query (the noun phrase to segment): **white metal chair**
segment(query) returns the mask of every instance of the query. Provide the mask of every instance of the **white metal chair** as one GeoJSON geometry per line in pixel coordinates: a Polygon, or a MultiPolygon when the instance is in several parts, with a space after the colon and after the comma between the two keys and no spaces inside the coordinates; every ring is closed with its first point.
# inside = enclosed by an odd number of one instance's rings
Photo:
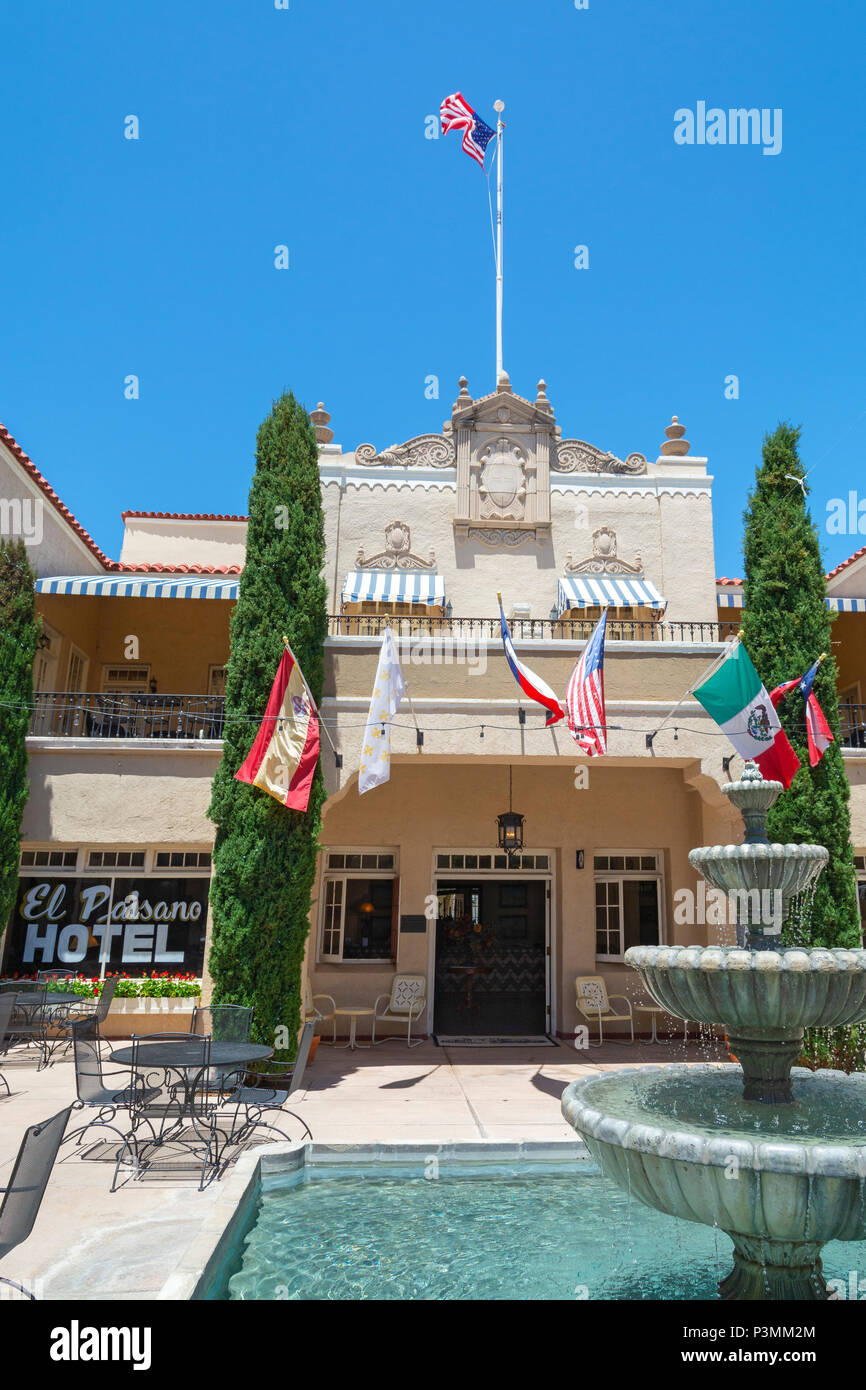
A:
{"type": "Polygon", "coordinates": [[[631,1038],[615,1038],[611,1040],[626,1043],[634,1043],[634,1025],[631,1001],[624,994],[608,995],[606,984],[603,978],[599,976],[575,977],[576,1002],[578,1013],[590,1023],[597,1023],[599,1035],[597,1046],[601,1046],[603,1041],[603,1022],[629,1022],[631,1038]],[[624,1001],[627,1012],[615,1012],[610,1004],[612,1000],[624,1001]]]}
{"type": "Polygon", "coordinates": [[[377,1040],[375,1035],[377,1022],[395,1020],[407,1026],[407,1046],[412,1047],[420,1044],[422,1039],[411,1040],[412,1023],[421,1019],[426,1007],[426,979],[425,975],[398,974],[394,977],[390,993],[382,993],[375,1001],[371,1038],[372,1044],[383,1043],[400,1035],[392,1034],[377,1040]],[[387,1001],[383,1010],[379,1011],[383,1001],[387,1001]]]}
{"type": "Polygon", "coordinates": [[[313,996],[308,982],[305,987],[305,1002],[303,1022],[331,1022],[333,1035],[331,1041],[336,1043],[336,1003],[332,995],[321,993],[313,996]],[[315,1005],[317,1000],[327,1001],[330,1006],[330,1012],[324,1012],[315,1005]]]}

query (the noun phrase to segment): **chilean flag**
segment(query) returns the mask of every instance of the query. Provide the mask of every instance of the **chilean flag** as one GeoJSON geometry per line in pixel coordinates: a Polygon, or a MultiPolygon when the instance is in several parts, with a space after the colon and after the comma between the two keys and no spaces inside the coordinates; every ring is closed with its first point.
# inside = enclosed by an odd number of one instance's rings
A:
{"type": "Polygon", "coordinates": [[[543,706],[548,712],[545,726],[550,726],[565,717],[565,712],[551,688],[518,659],[513,644],[502,606],[501,595],[499,601],[502,639],[507,661],[516,680],[523,691],[530,699],[543,706]]]}
{"type": "Polygon", "coordinates": [[[820,657],[802,678],[784,683],[773,690],[770,695],[774,708],[795,688],[799,688],[804,697],[810,766],[816,767],[833,738],[823,712],[812,689],[817,671],[821,663],[820,657]]]}
{"type": "Polygon", "coordinates": [[[287,808],[303,812],[307,810],[312,782],[319,754],[319,730],[318,713],[296,659],[287,644],[280,662],[270,695],[265,715],[248,756],[234,778],[264,790],[287,808]]]}

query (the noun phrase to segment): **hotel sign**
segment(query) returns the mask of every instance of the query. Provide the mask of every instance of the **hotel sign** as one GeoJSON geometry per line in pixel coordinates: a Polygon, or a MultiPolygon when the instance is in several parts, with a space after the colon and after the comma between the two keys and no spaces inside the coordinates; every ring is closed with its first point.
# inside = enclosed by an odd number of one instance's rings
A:
{"type": "Polygon", "coordinates": [[[104,959],[107,971],[135,973],[171,972],[200,974],[203,966],[209,878],[20,877],[16,908],[7,933],[3,973],[32,974],[41,969],[66,966],[85,973],[98,974],[104,959]]]}

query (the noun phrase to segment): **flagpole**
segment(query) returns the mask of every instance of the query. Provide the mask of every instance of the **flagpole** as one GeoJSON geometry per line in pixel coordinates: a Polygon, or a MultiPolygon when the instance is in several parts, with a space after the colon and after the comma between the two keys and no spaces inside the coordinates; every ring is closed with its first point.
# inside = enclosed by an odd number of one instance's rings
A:
{"type": "Polygon", "coordinates": [[[707,668],[694,682],[687,690],[652,734],[647,736],[653,740],[696,688],[704,682],[733,652],[742,638],[742,631],[738,630],[731,642],[727,644],[725,650],[714,659],[707,668]]]}
{"type": "Polygon", "coordinates": [[[496,259],[496,380],[495,384],[497,388],[503,372],[502,333],[503,287],[503,139],[504,124],[501,113],[504,109],[504,102],[498,98],[494,103],[494,109],[498,112],[497,131],[497,234],[496,259]]]}

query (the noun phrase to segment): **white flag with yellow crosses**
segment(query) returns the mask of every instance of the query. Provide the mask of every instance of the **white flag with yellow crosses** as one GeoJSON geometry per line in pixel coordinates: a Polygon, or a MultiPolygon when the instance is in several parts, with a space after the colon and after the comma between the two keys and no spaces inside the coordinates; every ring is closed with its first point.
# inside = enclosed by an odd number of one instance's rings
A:
{"type": "Polygon", "coordinates": [[[377,672],[362,746],[359,769],[359,795],[386,782],[390,776],[390,721],[397,710],[406,688],[390,626],[384,630],[377,672]]]}

